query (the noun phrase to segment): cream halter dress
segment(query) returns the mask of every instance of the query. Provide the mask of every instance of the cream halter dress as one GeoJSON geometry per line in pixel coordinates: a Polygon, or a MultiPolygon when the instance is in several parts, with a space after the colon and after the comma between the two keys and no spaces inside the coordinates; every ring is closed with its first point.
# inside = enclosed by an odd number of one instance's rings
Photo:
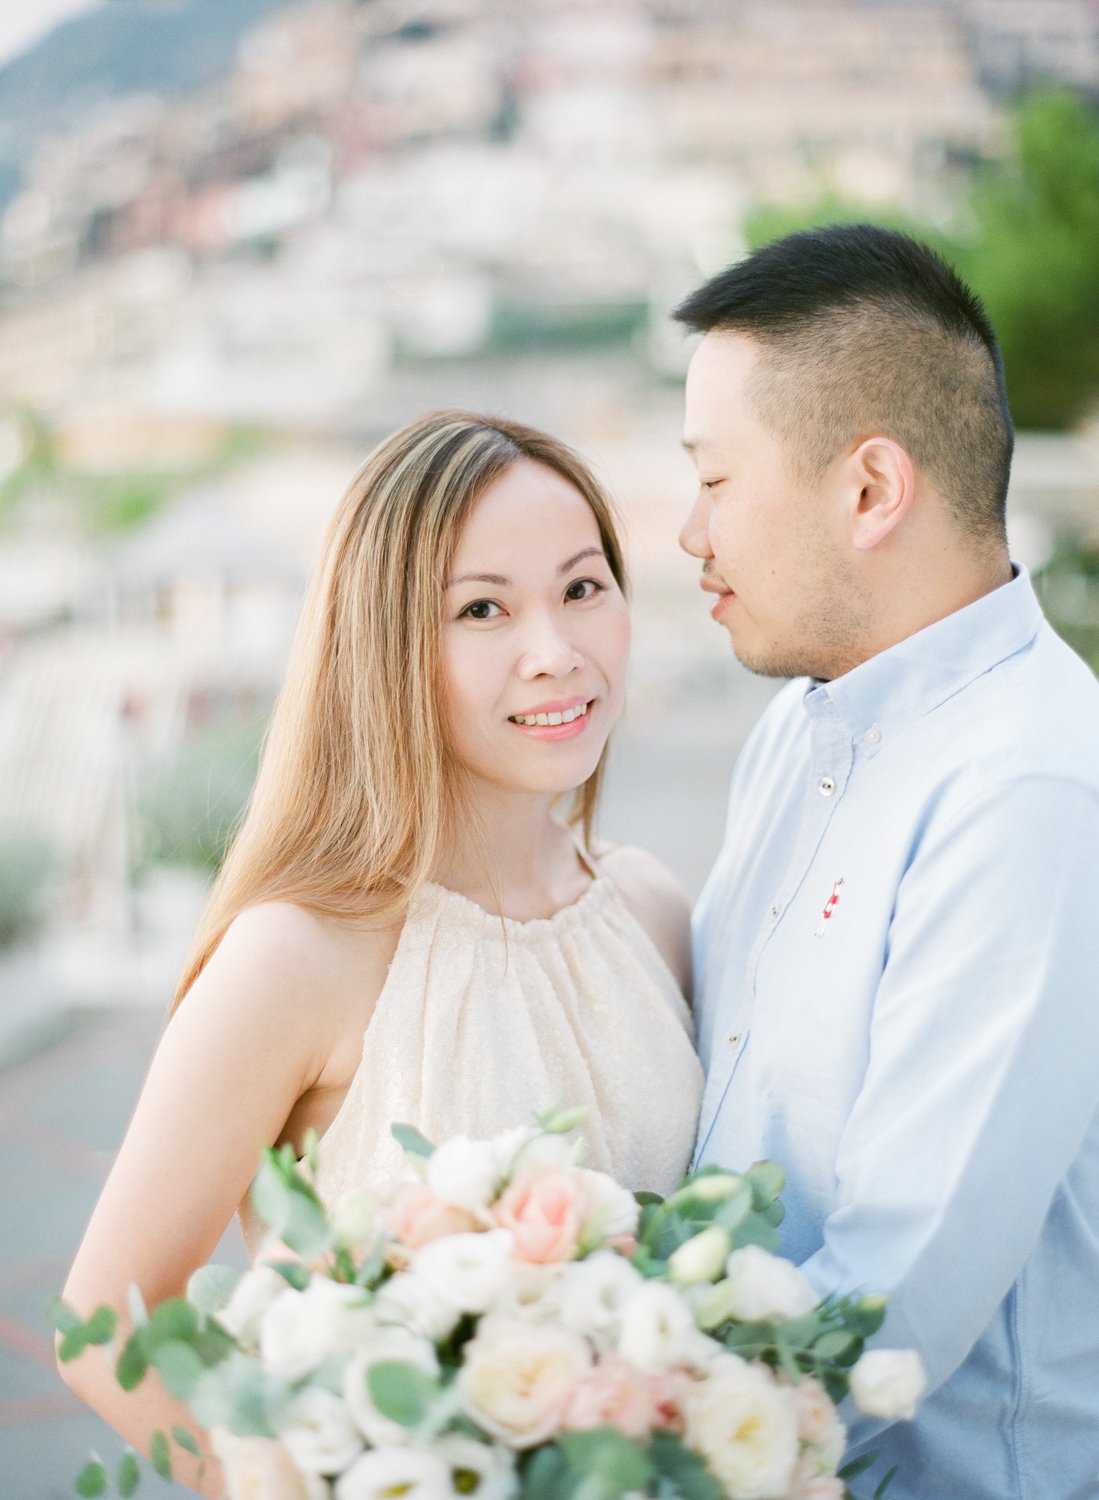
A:
{"type": "MultiPolygon", "coordinates": [[[[627,1187],[667,1193],[685,1173],[693,1149],[703,1076],[693,1043],[692,1016],[671,972],[610,877],[596,871],[580,853],[593,878],[577,900],[547,918],[522,921],[496,916],[457,892],[429,882],[413,897],[383,986],[364,1036],[361,1060],[340,1109],[319,1143],[318,1192],[333,1207],[350,1187],[385,1188],[404,1172],[404,1155],[390,1133],[391,1123],[411,1123],[436,1144],[458,1133],[480,1138],[532,1120],[533,1113],[557,1105],[586,1107],[587,1164],[611,1173],[627,1187]]],[[[253,1255],[263,1235],[247,1201],[241,1208],[242,1229],[253,1255]]]]}

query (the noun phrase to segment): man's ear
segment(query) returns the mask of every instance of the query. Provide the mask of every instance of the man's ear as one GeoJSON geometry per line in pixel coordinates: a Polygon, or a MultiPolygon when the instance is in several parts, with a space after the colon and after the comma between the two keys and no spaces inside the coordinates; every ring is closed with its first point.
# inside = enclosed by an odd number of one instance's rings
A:
{"type": "Polygon", "coordinates": [[[876,546],[892,533],[908,512],[915,496],[915,470],[909,454],[901,444],[888,437],[874,436],[859,443],[847,460],[845,477],[849,484],[851,541],[857,549],[865,550],[876,546]]]}

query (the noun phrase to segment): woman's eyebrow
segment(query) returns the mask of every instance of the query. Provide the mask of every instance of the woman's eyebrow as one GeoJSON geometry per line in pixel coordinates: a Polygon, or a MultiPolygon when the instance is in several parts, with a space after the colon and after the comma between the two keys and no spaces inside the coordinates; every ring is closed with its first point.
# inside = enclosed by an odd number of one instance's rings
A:
{"type": "MultiPolygon", "coordinates": [[[[483,582],[499,587],[509,587],[513,581],[501,575],[482,573],[466,573],[448,580],[445,587],[450,588],[462,583],[471,582],[483,582]]],[[[582,550],[559,566],[557,571],[559,576],[568,572],[581,561],[591,556],[605,558],[604,549],[596,547],[590,547],[582,550]]]]}

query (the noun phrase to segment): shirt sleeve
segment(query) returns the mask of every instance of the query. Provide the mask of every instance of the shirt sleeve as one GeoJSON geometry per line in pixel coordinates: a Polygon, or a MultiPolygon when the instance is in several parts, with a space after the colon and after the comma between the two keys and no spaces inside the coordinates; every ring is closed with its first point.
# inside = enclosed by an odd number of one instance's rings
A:
{"type": "MultiPolygon", "coordinates": [[[[961,1364],[1016,1280],[1040,1232],[1059,1184],[1080,1152],[1099,1102],[1099,799],[1085,786],[1037,775],[985,790],[941,831],[928,830],[899,888],[884,971],[875,996],[865,1079],[841,1140],[837,1163],[837,1204],[824,1225],[823,1246],[803,1268],[821,1292],[838,1288],[882,1291],[891,1299],[880,1345],[918,1349],[934,1390],[961,1364]]],[[[855,1415],[850,1440],[861,1443],[886,1424],[855,1415]]]]}

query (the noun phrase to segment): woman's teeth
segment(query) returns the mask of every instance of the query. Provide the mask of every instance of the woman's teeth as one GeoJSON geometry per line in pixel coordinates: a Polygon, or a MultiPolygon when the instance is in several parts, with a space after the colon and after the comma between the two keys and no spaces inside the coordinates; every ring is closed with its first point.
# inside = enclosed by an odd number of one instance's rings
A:
{"type": "Polygon", "coordinates": [[[569,723],[585,715],[590,707],[590,703],[585,703],[574,708],[560,712],[542,713],[531,715],[517,715],[511,716],[511,721],[521,725],[534,726],[547,726],[565,724],[569,723]]]}

